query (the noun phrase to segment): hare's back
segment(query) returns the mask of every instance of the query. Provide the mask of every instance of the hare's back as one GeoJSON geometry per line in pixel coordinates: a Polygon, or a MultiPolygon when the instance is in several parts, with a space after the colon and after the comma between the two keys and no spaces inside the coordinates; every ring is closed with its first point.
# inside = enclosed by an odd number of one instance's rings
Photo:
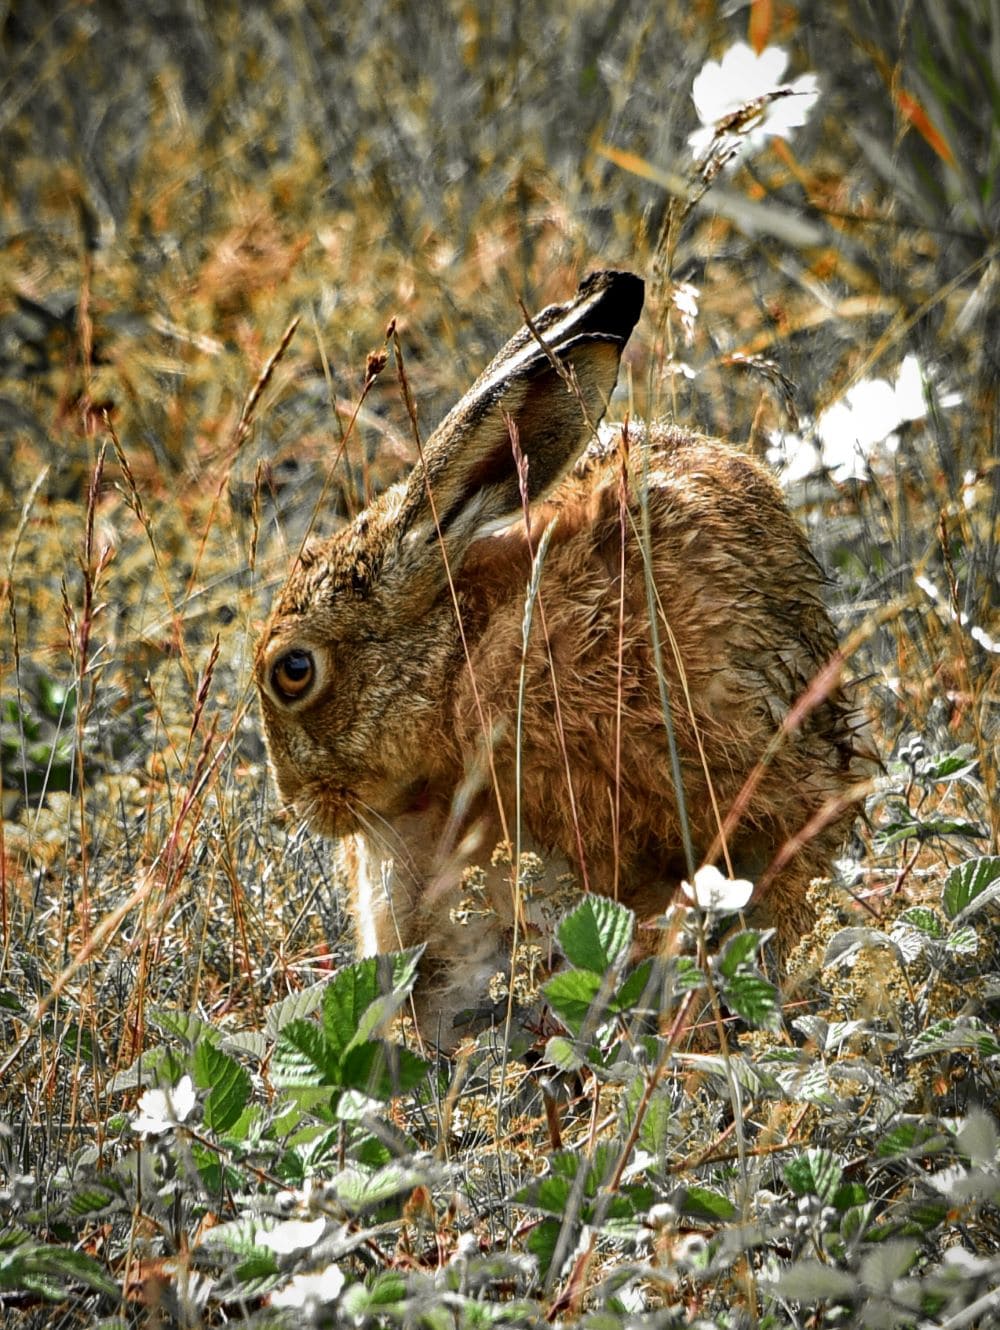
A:
{"type": "MultiPolygon", "coordinates": [[[[628,538],[630,591],[639,615],[645,610],[648,563],[638,546],[648,523],[650,557],[660,611],[688,679],[713,708],[745,708],[749,702],[759,718],[778,723],[836,649],[836,638],[824,600],[825,579],[800,526],[789,511],[777,482],[766,467],[733,445],[663,424],[629,432],[628,501],[633,538],[628,538]]],[[[572,482],[600,495],[597,544],[613,543],[612,529],[621,530],[621,456],[605,446],[586,457],[572,482]]]]}

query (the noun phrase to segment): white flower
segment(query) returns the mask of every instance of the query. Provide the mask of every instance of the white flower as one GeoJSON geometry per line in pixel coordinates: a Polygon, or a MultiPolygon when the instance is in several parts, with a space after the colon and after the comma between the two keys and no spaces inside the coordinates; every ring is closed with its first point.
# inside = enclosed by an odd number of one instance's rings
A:
{"type": "Polygon", "coordinates": [[[752,896],[754,886],[750,881],[739,879],[728,879],[714,865],[705,865],[694,874],[694,885],[684,880],[681,884],[682,890],[689,899],[703,909],[726,913],[736,912],[744,908],[752,896]]]}
{"type": "MultiPolygon", "coordinates": [[[[927,376],[917,357],[911,354],[904,357],[893,379],[863,379],[819,415],[814,427],[815,442],[796,435],[773,436],[769,455],[782,471],[782,479],[787,483],[803,478],[824,467],[836,483],[868,478],[870,458],[880,449],[892,455],[899,443],[897,432],[902,425],[921,419],[927,414],[925,383],[927,376]]],[[[961,403],[960,394],[942,392],[937,398],[938,407],[948,409],[961,403]]]]}
{"type": "MultiPolygon", "coordinates": [[[[888,439],[902,422],[893,386],[884,379],[866,379],[856,384],[819,416],[816,426],[816,434],[820,442],[822,461],[836,482],[841,483],[853,478],[863,478],[869,473],[868,459],[876,447],[888,439]]],[[[895,439],[889,448],[894,451],[895,439]]]]}
{"type": "Polygon", "coordinates": [[[191,1076],[184,1075],[175,1087],[167,1089],[153,1089],[145,1091],[138,1101],[137,1111],[132,1123],[133,1129],[138,1133],[151,1136],[163,1134],[186,1120],[195,1106],[196,1096],[191,1076]]]}
{"type": "Polygon", "coordinates": [[[814,73],[804,74],[788,85],[782,82],[789,55],[781,47],[767,47],[759,55],[745,42],[737,42],[726,52],[721,61],[707,61],[692,83],[692,98],[702,127],[689,135],[688,142],[696,157],[702,157],[711,145],[717,124],[746,104],[781,89],[790,93],[771,102],[763,109],[759,122],[742,135],[744,146],[758,147],[770,136],[787,136],[789,131],[804,124],[819,96],[818,78],[814,73]]]}
{"type": "Polygon", "coordinates": [[[700,295],[700,289],[688,282],[677,282],[674,286],[671,293],[671,301],[679,316],[684,339],[689,345],[693,340],[696,320],[698,315],[700,295]]]}
{"type": "Polygon", "coordinates": [[[258,1245],[266,1247],[279,1254],[287,1254],[314,1246],[326,1229],[326,1219],[319,1217],[312,1221],[298,1220],[288,1220],[277,1224],[274,1228],[259,1234],[257,1239],[258,1245]]]}
{"type": "Polygon", "coordinates": [[[272,1306],[300,1309],[309,1317],[313,1317],[327,1304],[335,1300],[343,1289],[345,1277],[337,1265],[331,1264],[318,1274],[301,1274],[294,1276],[286,1286],[271,1295],[272,1306]]]}

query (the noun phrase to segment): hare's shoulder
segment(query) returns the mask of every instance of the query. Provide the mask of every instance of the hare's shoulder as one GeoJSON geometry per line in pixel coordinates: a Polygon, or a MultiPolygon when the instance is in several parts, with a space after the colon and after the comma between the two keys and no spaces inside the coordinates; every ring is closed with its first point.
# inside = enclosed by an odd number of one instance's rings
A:
{"type": "Polygon", "coordinates": [[[695,505],[708,504],[730,511],[735,507],[751,507],[760,510],[784,510],[784,501],[776,479],[767,467],[738,445],[665,422],[651,423],[603,424],[563,486],[564,497],[569,499],[612,487],[617,491],[624,473],[631,494],[636,495],[643,487],[658,495],[695,505]]]}

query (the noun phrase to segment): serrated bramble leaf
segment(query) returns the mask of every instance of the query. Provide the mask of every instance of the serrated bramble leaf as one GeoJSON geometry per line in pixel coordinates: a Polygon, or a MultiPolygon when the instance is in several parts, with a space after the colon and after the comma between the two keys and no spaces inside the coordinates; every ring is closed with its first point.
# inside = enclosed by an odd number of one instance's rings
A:
{"type": "Polygon", "coordinates": [[[430,1185],[432,1178],[430,1170],[405,1166],[404,1162],[395,1162],[370,1174],[354,1167],[344,1170],[332,1180],[338,1200],[354,1214],[378,1206],[394,1197],[407,1195],[416,1187],[430,1185]]]}
{"type": "Polygon", "coordinates": [[[339,1084],[338,1060],[331,1055],[321,1029],[312,1020],[294,1019],[285,1024],[276,1041],[271,1063],[271,1080],[275,1085],[284,1087],[334,1085],[339,1084]]]}
{"type": "Polygon", "coordinates": [[[759,930],[744,930],[734,936],[727,942],[718,962],[719,973],[728,979],[734,977],[741,967],[755,958],[762,936],[759,930]]]}
{"type": "Polygon", "coordinates": [[[273,1040],[290,1021],[310,1016],[321,1007],[323,993],[331,980],[326,979],[287,997],[267,1008],[265,1016],[265,1029],[268,1036],[273,1040]]]}
{"type": "Polygon", "coordinates": [[[945,913],[950,920],[957,921],[959,916],[967,912],[966,917],[993,901],[1000,892],[1000,856],[984,856],[966,862],[952,869],[947,876],[942,896],[942,902],[945,913]]]}
{"type": "Polygon", "coordinates": [[[386,958],[370,957],[341,968],[327,986],[322,998],[322,1024],[324,1036],[331,1052],[337,1056],[341,1056],[356,1037],[362,1017],[371,1005],[384,991],[379,978],[380,961],[384,967],[386,958]]]}
{"type": "Polygon", "coordinates": [[[252,1084],[248,1074],[237,1061],[212,1045],[206,1043],[196,1046],[194,1058],[194,1078],[199,1087],[210,1091],[204,1103],[204,1124],[211,1130],[224,1133],[239,1119],[250,1098],[252,1084]]]}
{"type": "Polygon", "coordinates": [[[425,944],[391,954],[392,971],[392,990],[405,996],[411,992],[417,978],[419,963],[425,949],[425,944]]]}
{"type": "Polygon", "coordinates": [[[945,941],[945,949],[948,953],[956,955],[972,955],[977,952],[979,945],[979,937],[975,929],[970,926],[960,926],[953,929],[945,941]]]}
{"type": "Polygon", "coordinates": [[[1000,1042],[993,1030],[978,1018],[969,1016],[952,1019],[948,1018],[937,1021],[915,1037],[907,1053],[907,1057],[912,1060],[942,1051],[973,1050],[986,1057],[1000,1056],[1000,1042]]]}
{"type": "Polygon", "coordinates": [[[562,1036],[553,1036],[547,1042],[545,1052],[545,1059],[558,1069],[565,1072],[571,1072],[579,1070],[585,1064],[586,1060],[572,1041],[562,1036]]]}
{"type": "Polygon", "coordinates": [[[705,985],[707,981],[705,974],[693,958],[681,956],[677,960],[674,972],[674,989],[680,994],[695,990],[705,985]]]}
{"type": "Polygon", "coordinates": [[[108,1089],[116,1094],[144,1086],[163,1084],[176,1084],[186,1067],[186,1060],[180,1059],[174,1051],[165,1045],[157,1045],[144,1051],[131,1066],[116,1074],[108,1084],[108,1089]]]}
{"type": "Polygon", "coordinates": [[[833,1205],[839,1213],[843,1213],[847,1210],[867,1204],[869,1199],[868,1194],[864,1186],[860,1183],[848,1182],[837,1187],[831,1199],[833,1205]]]}
{"type": "Polygon", "coordinates": [[[195,1049],[205,1043],[218,1044],[221,1039],[221,1033],[207,1021],[193,1013],[163,1008],[152,1008],[149,1015],[149,1021],[158,1029],[179,1038],[191,1048],[195,1049]]]}
{"type": "Polygon", "coordinates": [[[649,1003],[651,995],[647,990],[650,985],[650,980],[653,968],[653,959],[647,958],[638,964],[626,977],[615,994],[615,1004],[620,1011],[630,1012],[642,1002],[649,1003]]]}
{"type": "Polygon", "coordinates": [[[950,1138],[937,1124],[925,1122],[921,1120],[910,1119],[896,1123],[881,1139],[877,1148],[877,1155],[881,1158],[916,1155],[920,1157],[940,1153],[951,1146],[950,1138]]]}
{"type": "Polygon", "coordinates": [[[559,1219],[547,1217],[531,1229],[526,1240],[527,1249],[537,1259],[540,1275],[544,1278],[548,1274],[559,1239],[562,1225],[559,1219]]]}
{"type": "Polygon", "coordinates": [[[672,1197],[672,1201],[680,1213],[699,1219],[720,1222],[732,1220],[737,1216],[738,1211],[729,1198],[719,1191],[704,1186],[694,1185],[683,1189],[672,1197]]]}
{"type": "Polygon", "coordinates": [[[958,779],[972,774],[979,762],[972,745],[963,745],[950,753],[935,757],[927,758],[921,765],[921,775],[934,780],[958,779]]]}
{"type": "Polygon", "coordinates": [[[750,1024],[771,1029],[776,1028],[780,1021],[780,1000],[777,988],[756,972],[735,975],[721,986],[721,994],[727,1006],[750,1024]]]}
{"type": "Polygon", "coordinates": [[[571,1196],[572,1182],[565,1177],[550,1175],[543,1178],[534,1180],[521,1189],[516,1195],[515,1200],[519,1203],[552,1215],[561,1216],[565,1214],[571,1196]]]}
{"type": "Polygon", "coordinates": [[[815,1260],[802,1260],[784,1270],[773,1283],[773,1287],[784,1297],[810,1306],[819,1301],[837,1303],[845,1300],[849,1304],[864,1293],[854,1275],[815,1260]]]}
{"type": "Polygon", "coordinates": [[[112,1183],[107,1184],[93,1180],[87,1183],[74,1188],[67,1199],[67,1211],[77,1217],[87,1216],[94,1217],[100,1214],[109,1214],[126,1206],[125,1188],[119,1183],[117,1187],[112,1183]]]}
{"type": "Polygon", "coordinates": [[[607,987],[603,976],[585,970],[575,969],[558,973],[545,983],[542,990],[546,1000],[554,1013],[563,1021],[572,1032],[578,1033],[587,1017],[595,998],[607,987]]]}
{"type": "Polygon", "coordinates": [[[915,1240],[907,1238],[890,1240],[869,1250],[864,1256],[861,1263],[860,1278],[865,1287],[875,1293],[888,1295],[896,1282],[911,1267],[919,1252],[919,1245],[915,1240]]]}
{"type": "Polygon", "coordinates": [[[909,925],[930,938],[939,939],[944,936],[945,929],[942,921],[935,911],[921,906],[907,908],[900,916],[900,920],[909,925]]]}
{"type": "Polygon", "coordinates": [[[20,1272],[18,1281],[23,1288],[38,1292],[49,1298],[64,1296],[72,1286],[81,1284],[116,1300],[120,1294],[119,1287],[96,1261],[87,1254],[68,1248],[39,1243],[21,1246],[17,1256],[17,1264],[20,1272]]]}
{"type": "Polygon", "coordinates": [[[631,945],[634,923],[632,912],[608,897],[588,895],[562,919],[557,930],[559,944],[568,961],[575,967],[603,975],[624,960],[631,945]]]}
{"type": "Polygon", "coordinates": [[[415,1087],[426,1075],[428,1064],[404,1047],[379,1041],[372,1041],[352,1046],[344,1056],[340,1070],[340,1085],[359,1091],[370,1098],[386,1101],[415,1087]]]}
{"type": "Polygon", "coordinates": [[[842,1169],[840,1162],[830,1151],[820,1148],[808,1150],[785,1165],[783,1172],[786,1181],[794,1193],[799,1196],[815,1195],[826,1204],[831,1202],[841,1183],[842,1169]]]}

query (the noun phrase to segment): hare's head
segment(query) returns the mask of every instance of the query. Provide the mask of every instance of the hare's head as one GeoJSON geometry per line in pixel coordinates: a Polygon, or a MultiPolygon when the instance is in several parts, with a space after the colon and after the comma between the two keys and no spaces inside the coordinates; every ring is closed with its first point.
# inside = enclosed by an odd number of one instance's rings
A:
{"type": "Polygon", "coordinates": [[[271,759],[281,793],[319,831],[335,836],[420,808],[431,792],[447,786],[460,764],[448,723],[447,697],[465,663],[459,620],[465,594],[475,604],[475,588],[463,587],[462,571],[475,547],[478,566],[489,566],[489,537],[522,517],[522,486],[532,500],[548,492],[585,447],[615,385],[621,352],[642,308],[643,283],[629,273],[599,272],[584,281],[572,302],[548,307],[509,342],[428,440],[408,480],[389,490],[335,537],[301,551],[258,646],[256,671],[271,759]],[[522,483],[515,460],[515,446],[528,464],[522,483]]]}

